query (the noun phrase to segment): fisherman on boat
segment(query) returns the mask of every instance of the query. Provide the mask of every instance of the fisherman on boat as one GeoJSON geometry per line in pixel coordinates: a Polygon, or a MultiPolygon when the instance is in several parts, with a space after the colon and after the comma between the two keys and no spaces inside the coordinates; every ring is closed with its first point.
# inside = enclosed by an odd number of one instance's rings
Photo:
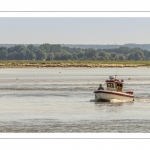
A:
{"type": "Polygon", "coordinates": [[[117,91],[122,92],[123,86],[123,78],[120,83],[119,81],[117,84],[117,91]]]}
{"type": "Polygon", "coordinates": [[[102,84],[99,84],[99,86],[98,90],[104,90],[104,87],[103,89],[102,84]]]}
{"type": "Polygon", "coordinates": [[[122,87],[123,85],[121,83],[117,83],[117,90],[118,92],[122,92],[122,87]]]}

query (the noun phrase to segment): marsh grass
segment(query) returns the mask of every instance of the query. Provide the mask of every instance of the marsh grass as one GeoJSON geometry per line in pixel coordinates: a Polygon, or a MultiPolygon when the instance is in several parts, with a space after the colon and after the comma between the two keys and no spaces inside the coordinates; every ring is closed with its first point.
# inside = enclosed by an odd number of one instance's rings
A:
{"type": "Polygon", "coordinates": [[[44,64],[46,68],[46,65],[55,65],[55,67],[62,65],[68,66],[71,65],[76,65],[76,67],[80,67],[82,65],[101,65],[105,64],[104,65],[108,64],[109,66],[118,65],[135,65],[140,66],[138,65],[143,66],[150,66],[150,61],[146,60],[148,61],[106,61],[90,60],[63,60],[65,61],[59,60],[48,61],[44,60],[1,60],[0,63],[1,66],[6,67],[18,67],[20,66],[24,67],[28,66],[29,67],[33,65],[34,66],[44,66],[44,64]]]}

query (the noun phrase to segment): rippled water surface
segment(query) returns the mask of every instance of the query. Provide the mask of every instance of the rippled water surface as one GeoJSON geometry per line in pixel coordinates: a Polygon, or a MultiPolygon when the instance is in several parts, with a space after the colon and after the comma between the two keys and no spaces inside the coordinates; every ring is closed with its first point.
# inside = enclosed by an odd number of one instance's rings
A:
{"type": "Polygon", "coordinates": [[[39,132],[43,132],[47,133],[52,132],[56,133],[71,132],[83,132],[81,133],[90,132],[100,133],[103,132],[109,132],[116,133],[121,132],[126,133],[130,132],[134,133],[135,132],[139,133],[150,132],[150,68],[46,68],[36,69],[0,69],[0,91],[1,89],[0,98],[0,132],[39,132]],[[135,98],[135,102],[103,102],[95,101],[93,91],[97,89],[99,84],[102,83],[105,89],[105,80],[111,75],[115,75],[117,71],[118,79],[124,79],[125,84],[124,87],[124,91],[130,90],[134,91],[135,98]]]}

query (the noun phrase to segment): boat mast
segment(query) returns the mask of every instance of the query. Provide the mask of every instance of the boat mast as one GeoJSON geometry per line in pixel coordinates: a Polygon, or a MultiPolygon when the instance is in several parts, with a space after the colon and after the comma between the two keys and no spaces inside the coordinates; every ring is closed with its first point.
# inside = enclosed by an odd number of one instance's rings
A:
{"type": "Polygon", "coordinates": [[[117,76],[118,67],[116,70],[115,80],[117,76]]]}

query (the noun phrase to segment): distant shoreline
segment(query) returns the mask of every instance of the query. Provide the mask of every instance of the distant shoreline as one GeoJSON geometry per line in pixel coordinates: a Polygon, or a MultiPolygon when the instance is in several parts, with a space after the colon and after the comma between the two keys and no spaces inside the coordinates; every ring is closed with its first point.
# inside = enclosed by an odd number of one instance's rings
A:
{"type": "Polygon", "coordinates": [[[79,68],[83,67],[88,68],[101,68],[118,67],[122,68],[127,67],[150,67],[150,61],[104,61],[84,60],[80,60],[68,61],[70,60],[64,61],[55,61],[37,60],[31,60],[33,61],[27,60],[1,60],[0,63],[0,68],[55,68],[53,67],[62,68],[79,68]]]}
{"type": "Polygon", "coordinates": [[[97,64],[73,64],[75,65],[69,64],[44,64],[46,65],[34,64],[35,65],[31,64],[25,64],[21,65],[19,64],[14,66],[8,65],[4,65],[0,64],[0,68],[56,68],[54,67],[61,68],[79,68],[83,67],[88,68],[100,68],[119,67],[123,68],[126,67],[150,67],[150,66],[148,66],[140,64],[137,65],[133,64],[124,65],[122,64],[99,64],[101,65],[97,64]]]}

